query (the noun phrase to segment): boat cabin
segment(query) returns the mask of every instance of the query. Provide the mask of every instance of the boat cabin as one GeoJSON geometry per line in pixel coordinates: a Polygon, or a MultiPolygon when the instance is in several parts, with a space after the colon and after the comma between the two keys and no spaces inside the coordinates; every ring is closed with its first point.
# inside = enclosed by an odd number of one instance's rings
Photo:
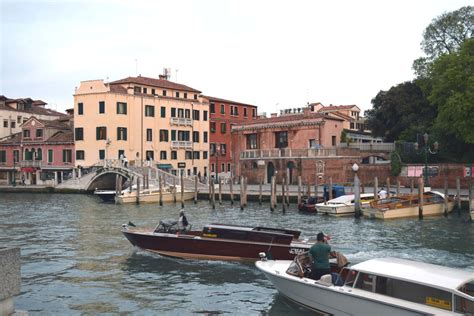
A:
{"type": "Polygon", "coordinates": [[[289,230],[285,229],[261,227],[251,227],[232,225],[212,224],[204,226],[202,233],[202,237],[241,240],[256,242],[283,244],[290,244],[294,239],[298,239],[300,235],[300,231],[289,230]]]}
{"type": "Polygon", "coordinates": [[[372,259],[353,266],[340,274],[346,275],[344,286],[359,289],[373,293],[380,294],[410,302],[426,305],[457,313],[465,313],[469,315],[474,315],[474,273],[467,272],[440,266],[394,258],[385,258],[383,259],[372,259]]]}

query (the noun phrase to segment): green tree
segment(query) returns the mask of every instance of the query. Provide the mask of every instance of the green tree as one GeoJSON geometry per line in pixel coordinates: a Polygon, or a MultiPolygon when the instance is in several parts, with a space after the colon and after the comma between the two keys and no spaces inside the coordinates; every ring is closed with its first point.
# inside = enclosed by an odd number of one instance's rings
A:
{"type": "Polygon", "coordinates": [[[436,108],[432,107],[416,80],[413,82],[406,82],[390,88],[388,91],[380,91],[372,101],[373,108],[365,112],[368,126],[371,129],[374,136],[382,137],[387,141],[404,140],[413,141],[417,133],[423,133],[430,128],[437,114],[436,108]]]}

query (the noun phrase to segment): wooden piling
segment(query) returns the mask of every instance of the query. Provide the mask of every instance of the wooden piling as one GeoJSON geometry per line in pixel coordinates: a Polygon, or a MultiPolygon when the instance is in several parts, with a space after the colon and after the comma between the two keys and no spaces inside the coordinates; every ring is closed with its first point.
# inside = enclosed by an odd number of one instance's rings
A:
{"type": "Polygon", "coordinates": [[[215,188],[214,181],[210,181],[212,182],[211,189],[211,204],[213,209],[215,209],[215,188]]]}
{"type": "Polygon", "coordinates": [[[262,205],[262,193],[263,179],[260,179],[259,188],[259,205],[262,205]]]}
{"type": "Polygon", "coordinates": [[[177,201],[177,194],[176,183],[176,179],[177,178],[173,177],[173,200],[175,204],[177,201]]]}
{"type": "Polygon", "coordinates": [[[444,182],[444,216],[447,217],[448,215],[448,197],[449,199],[448,190],[448,180],[446,176],[445,175],[444,182]]]}
{"type": "Polygon", "coordinates": [[[244,206],[245,207],[247,207],[248,203],[248,178],[246,177],[244,177],[244,194],[245,198],[244,203],[245,201],[244,206]]]}
{"type": "Polygon", "coordinates": [[[197,204],[198,196],[198,178],[195,174],[194,189],[194,204],[197,204]]]}
{"type": "Polygon", "coordinates": [[[397,182],[396,193],[398,197],[400,194],[400,180],[397,179],[397,182]]]}
{"type": "Polygon", "coordinates": [[[374,178],[374,199],[377,200],[378,200],[379,196],[378,198],[378,178],[376,175],[374,178]]]}
{"type": "Polygon", "coordinates": [[[387,198],[391,196],[390,191],[390,184],[391,186],[390,181],[390,177],[387,177],[386,181],[387,187],[387,198]]]}
{"type": "Polygon", "coordinates": [[[286,176],[285,177],[286,193],[286,202],[288,208],[290,204],[290,194],[289,183],[289,179],[288,175],[286,176]]]}
{"type": "Polygon", "coordinates": [[[181,192],[181,207],[184,208],[184,183],[183,179],[184,175],[183,176],[184,172],[181,172],[180,178],[181,186],[180,184],[181,192]]]}
{"type": "Polygon", "coordinates": [[[474,221],[474,183],[472,180],[471,183],[469,185],[469,203],[470,217],[471,221],[474,221]]]}
{"type": "Polygon", "coordinates": [[[282,178],[282,211],[285,212],[286,210],[285,192],[286,181],[286,177],[284,175],[282,178]]]}
{"type": "Polygon", "coordinates": [[[137,189],[136,200],[136,204],[139,204],[140,202],[140,183],[141,177],[137,177],[137,189]]]}
{"type": "Polygon", "coordinates": [[[410,183],[410,195],[413,195],[414,191],[414,180],[415,179],[411,178],[410,183]]]}
{"type": "Polygon", "coordinates": [[[312,183],[308,182],[307,187],[307,197],[310,197],[311,195],[311,184],[312,183]]]}
{"type": "Polygon", "coordinates": [[[328,187],[329,193],[328,191],[329,195],[329,200],[333,199],[333,187],[332,176],[330,176],[329,179],[329,189],[328,187]]]}
{"type": "MultiPolygon", "coordinates": [[[[319,180],[318,176],[316,176],[315,181],[315,195],[316,201],[318,200],[319,188],[319,180]]],[[[309,196],[308,197],[309,199],[309,196]]]]}
{"type": "Polygon", "coordinates": [[[418,200],[419,206],[419,218],[420,220],[423,219],[423,206],[424,188],[424,184],[423,177],[419,177],[418,180],[418,188],[419,202],[418,200]]]}
{"type": "Polygon", "coordinates": [[[358,176],[356,172],[354,175],[354,214],[355,218],[360,218],[361,214],[362,215],[360,199],[360,181],[358,176]]]}
{"type": "Polygon", "coordinates": [[[234,203],[233,186],[233,181],[234,179],[232,175],[230,178],[229,186],[230,194],[230,200],[232,206],[234,203]]]}
{"type": "Polygon", "coordinates": [[[162,206],[163,204],[163,185],[162,180],[163,180],[161,176],[158,176],[159,188],[159,205],[162,206]]]}
{"type": "Polygon", "coordinates": [[[461,192],[460,178],[458,175],[456,178],[456,186],[457,206],[458,211],[460,214],[461,207],[460,191],[461,192]]]}
{"type": "Polygon", "coordinates": [[[218,181],[218,187],[219,201],[219,205],[222,205],[222,180],[221,177],[218,181]]]}
{"type": "Polygon", "coordinates": [[[211,178],[209,176],[208,179],[208,190],[209,194],[208,195],[210,205],[212,202],[212,186],[213,182],[211,178]]]}
{"type": "Polygon", "coordinates": [[[272,175],[271,180],[270,195],[271,193],[270,202],[270,210],[273,211],[274,211],[275,203],[275,192],[274,188],[275,182],[275,176],[273,176],[272,175]]]}
{"type": "Polygon", "coordinates": [[[301,176],[298,176],[298,189],[297,200],[298,206],[301,202],[301,187],[302,181],[301,176]]]}

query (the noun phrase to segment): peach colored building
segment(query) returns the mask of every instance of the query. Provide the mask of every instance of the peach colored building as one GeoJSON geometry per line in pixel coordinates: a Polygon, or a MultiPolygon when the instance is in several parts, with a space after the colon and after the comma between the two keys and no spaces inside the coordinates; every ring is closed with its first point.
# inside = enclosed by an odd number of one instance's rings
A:
{"type": "Polygon", "coordinates": [[[106,83],[102,80],[83,81],[76,90],[74,96],[75,151],[76,165],[85,167],[100,163],[105,159],[118,159],[125,156],[131,165],[143,165],[147,159],[158,167],[176,174],[181,170],[185,175],[198,174],[204,175],[207,171],[209,152],[209,114],[208,103],[203,100],[198,90],[168,80],[165,75],[157,79],[139,76],[106,83]]]}

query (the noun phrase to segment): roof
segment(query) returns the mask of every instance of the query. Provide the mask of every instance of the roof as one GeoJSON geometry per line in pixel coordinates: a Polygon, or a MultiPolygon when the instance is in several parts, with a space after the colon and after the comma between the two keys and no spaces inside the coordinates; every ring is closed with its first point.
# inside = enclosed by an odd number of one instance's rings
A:
{"type": "Polygon", "coordinates": [[[11,99],[6,97],[2,95],[0,97],[0,101],[4,101],[6,105],[0,104],[0,109],[18,112],[22,112],[27,113],[39,115],[56,116],[65,116],[66,114],[55,111],[44,107],[47,103],[43,101],[39,100],[32,100],[31,98],[27,98],[11,99]],[[20,109],[13,108],[7,105],[11,103],[19,103],[23,104],[27,103],[31,103],[31,108],[18,110],[20,109]]]}
{"type": "Polygon", "coordinates": [[[72,131],[68,130],[69,131],[59,131],[46,140],[45,142],[52,143],[63,143],[68,142],[73,143],[74,141],[74,136],[72,131]]]}
{"type": "Polygon", "coordinates": [[[159,79],[140,76],[136,77],[129,77],[115,81],[109,83],[110,86],[129,83],[137,84],[156,87],[175,90],[181,90],[194,92],[201,93],[201,91],[195,89],[181,84],[175,83],[165,79],[159,79]]]}
{"type": "Polygon", "coordinates": [[[319,112],[330,111],[345,110],[350,109],[354,107],[357,107],[357,105],[340,105],[338,106],[332,105],[328,106],[323,106],[319,111],[319,112]]]}
{"type": "Polygon", "coordinates": [[[207,98],[209,101],[220,102],[224,103],[240,105],[253,107],[257,107],[256,105],[252,105],[239,102],[233,101],[228,100],[220,98],[209,96],[207,96],[203,95],[203,97],[207,98]]]}
{"type": "Polygon", "coordinates": [[[382,258],[378,259],[373,259],[362,262],[351,267],[353,269],[361,272],[372,273],[377,275],[399,279],[420,284],[425,284],[435,288],[451,291],[458,288],[467,282],[474,279],[474,273],[458,269],[441,266],[427,263],[419,262],[396,258],[382,258]]]}

